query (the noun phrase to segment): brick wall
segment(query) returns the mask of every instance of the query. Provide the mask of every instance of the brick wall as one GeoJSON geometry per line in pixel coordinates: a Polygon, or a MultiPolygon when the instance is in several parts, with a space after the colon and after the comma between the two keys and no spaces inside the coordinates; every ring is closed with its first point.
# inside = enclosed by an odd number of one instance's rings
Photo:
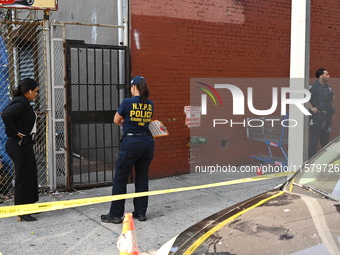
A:
{"type": "MultiPolygon", "coordinates": [[[[291,1],[283,0],[270,1],[260,0],[221,0],[209,1],[171,0],[144,1],[130,0],[131,18],[131,65],[132,75],[142,75],[146,77],[151,89],[151,98],[155,104],[155,119],[163,121],[171,134],[167,137],[157,138],[155,158],[151,167],[150,176],[154,178],[189,172],[188,146],[190,131],[185,124],[184,106],[190,105],[190,78],[274,78],[289,77],[290,47],[290,25],[291,1]]],[[[311,75],[320,66],[326,66],[333,76],[339,75],[337,64],[340,52],[336,30],[340,29],[338,17],[339,3],[330,0],[333,4],[314,0],[312,4],[311,61],[311,75]]],[[[213,132],[217,141],[210,141],[207,145],[212,155],[223,156],[225,164],[239,165],[249,163],[249,155],[266,151],[266,147],[261,143],[247,139],[245,128],[220,128],[211,132],[207,127],[202,135],[213,132]],[[228,140],[228,146],[222,149],[220,143],[221,138],[228,140]]],[[[267,109],[272,85],[264,84],[255,84],[255,104],[258,109],[267,109]]],[[[227,113],[225,118],[232,119],[231,113],[227,113]]],[[[333,129],[338,130],[337,123],[333,129]]]]}

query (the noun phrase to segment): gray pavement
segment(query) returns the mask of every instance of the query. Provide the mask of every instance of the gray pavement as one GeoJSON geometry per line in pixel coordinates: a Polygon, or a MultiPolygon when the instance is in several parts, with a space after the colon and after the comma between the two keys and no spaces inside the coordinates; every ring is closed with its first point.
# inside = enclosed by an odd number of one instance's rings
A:
{"type": "MultiPolygon", "coordinates": [[[[20,255],[29,254],[42,255],[51,254],[55,255],[66,254],[78,255],[95,254],[105,255],[109,254],[118,255],[117,241],[122,229],[122,224],[117,225],[100,222],[100,215],[108,212],[110,203],[98,204],[41,213],[37,215],[38,221],[34,222],[18,222],[15,217],[0,218],[0,254],[7,255],[20,255]]],[[[272,188],[283,182],[286,177],[240,184],[160,195],[150,196],[146,222],[134,221],[138,246],[141,254],[155,254],[158,248],[170,239],[193,224],[222,209],[272,188]]],[[[150,190],[158,190],[192,186],[257,176],[255,173],[192,173],[173,177],[150,180],[150,190]]],[[[111,187],[105,187],[78,191],[44,195],[40,197],[40,202],[77,199],[81,198],[105,196],[111,194],[111,187]]],[[[126,212],[133,212],[132,199],[127,199],[126,204],[126,212]]],[[[133,184],[128,184],[128,193],[134,192],[133,184]]]]}

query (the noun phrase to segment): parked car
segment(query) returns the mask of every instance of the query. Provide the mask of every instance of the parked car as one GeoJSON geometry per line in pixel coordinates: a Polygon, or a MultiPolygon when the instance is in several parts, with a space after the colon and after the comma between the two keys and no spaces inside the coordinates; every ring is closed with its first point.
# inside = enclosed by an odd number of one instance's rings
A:
{"type": "Polygon", "coordinates": [[[227,255],[256,254],[292,254],[296,255],[309,254],[340,254],[340,159],[340,136],[325,147],[310,160],[305,163],[293,176],[279,187],[254,197],[218,212],[190,227],[171,240],[160,249],[157,254],[223,254],[227,255]]]}

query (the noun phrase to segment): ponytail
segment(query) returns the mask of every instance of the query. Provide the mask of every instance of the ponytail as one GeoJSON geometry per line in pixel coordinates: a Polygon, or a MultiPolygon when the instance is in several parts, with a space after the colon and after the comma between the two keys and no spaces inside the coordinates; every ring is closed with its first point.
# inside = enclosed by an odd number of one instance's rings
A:
{"type": "Polygon", "coordinates": [[[17,88],[12,90],[12,96],[14,97],[23,95],[30,90],[34,90],[38,85],[33,79],[29,78],[24,78],[24,79],[20,81],[17,88]]]}
{"type": "Polygon", "coordinates": [[[148,99],[149,95],[149,89],[145,79],[141,79],[139,83],[139,84],[136,85],[138,90],[140,94],[140,98],[143,104],[144,104],[147,99],[148,99]]]}

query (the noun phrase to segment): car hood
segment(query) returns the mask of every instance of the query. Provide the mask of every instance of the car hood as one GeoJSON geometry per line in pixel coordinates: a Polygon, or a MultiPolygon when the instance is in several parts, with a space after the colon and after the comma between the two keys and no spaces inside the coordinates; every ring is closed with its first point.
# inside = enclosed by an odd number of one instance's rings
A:
{"type": "Polygon", "coordinates": [[[205,219],[189,228],[176,237],[169,254],[224,254],[226,255],[253,254],[340,254],[340,247],[339,243],[340,233],[340,207],[339,203],[317,196],[285,192],[279,189],[275,189],[235,205],[219,212],[205,219]]]}

